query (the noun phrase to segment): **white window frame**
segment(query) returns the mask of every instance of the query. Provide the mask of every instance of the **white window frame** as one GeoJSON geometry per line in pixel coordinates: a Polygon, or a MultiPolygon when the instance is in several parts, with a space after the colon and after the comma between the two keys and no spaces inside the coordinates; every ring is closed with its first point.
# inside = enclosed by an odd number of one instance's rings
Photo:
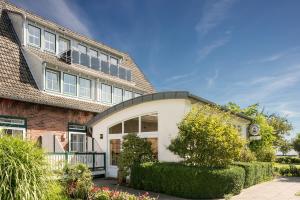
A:
{"type": "Polygon", "coordinates": [[[26,139],[26,128],[15,127],[7,126],[0,126],[0,130],[3,129],[19,130],[21,130],[23,133],[22,138],[23,140],[26,139]]]}
{"type": "Polygon", "coordinates": [[[56,34],[53,33],[47,30],[44,30],[44,50],[48,52],[55,53],[56,53],[56,34]],[[50,48],[51,49],[46,48],[46,44],[48,41],[50,47],[52,42],[50,41],[52,40],[46,40],[46,34],[50,34],[50,35],[54,36],[54,50],[50,48]]]}
{"type": "Polygon", "coordinates": [[[112,102],[112,95],[113,97],[112,92],[112,86],[107,84],[101,83],[100,88],[101,86],[101,101],[102,103],[111,104],[112,102]],[[110,88],[110,101],[106,101],[104,100],[104,96],[103,85],[111,87],[110,88]]]}
{"type": "MultiPolygon", "coordinates": [[[[61,79],[60,77],[61,75],[60,71],[58,71],[46,68],[45,73],[45,90],[50,91],[56,92],[60,92],[61,88],[60,83],[61,83],[61,79]],[[56,73],[58,76],[58,88],[57,90],[51,89],[48,88],[48,85],[47,72],[56,73]]],[[[53,86],[53,82],[52,80],[52,84],[53,86]]]]}
{"type": "Polygon", "coordinates": [[[82,132],[79,132],[69,131],[69,145],[68,143],[69,147],[69,152],[73,152],[71,149],[72,139],[71,135],[73,134],[74,135],[84,135],[83,142],[83,151],[81,152],[86,152],[86,133],[82,132]]]}
{"type": "Polygon", "coordinates": [[[123,89],[122,88],[114,87],[113,88],[113,104],[117,104],[123,102],[123,89]],[[121,101],[117,102],[116,103],[116,99],[117,95],[116,97],[115,90],[115,89],[120,90],[121,90],[121,96],[117,96],[120,97],[121,97],[121,101]]]}
{"type": "Polygon", "coordinates": [[[68,39],[64,37],[59,36],[58,41],[58,53],[60,54],[70,49],[71,47],[71,40],[68,39]],[[67,49],[63,51],[60,51],[60,42],[62,41],[67,42],[67,49]]]}
{"type": "Polygon", "coordinates": [[[27,40],[29,45],[39,48],[41,48],[41,28],[38,27],[34,25],[30,24],[28,24],[28,29],[27,34],[28,32],[27,40]],[[30,30],[29,32],[30,27],[32,27],[39,30],[39,38],[35,35],[30,34],[30,30]],[[35,44],[36,43],[31,43],[29,39],[31,37],[32,37],[36,39],[39,39],[39,45],[35,44]]]}
{"type": "Polygon", "coordinates": [[[123,95],[123,101],[126,101],[132,99],[133,98],[132,94],[133,95],[132,91],[126,90],[125,89],[123,93],[124,97],[123,95]],[[131,97],[127,99],[126,96],[126,92],[129,92],[131,95],[131,97]]]}
{"type": "Polygon", "coordinates": [[[66,73],[64,71],[63,76],[63,82],[62,87],[63,85],[63,91],[62,91],[64,95],[68,95],[71,96],[76,97],[78,93],[77,88],[78,88],[77,85],[78,79],[77,81],[77,76],[72,74],[66,73]],[[66,83],[65,80],[65,75],[67,75],[75,77],[75,82],[76,80],[75,84],[70,83],[66,83]],[[70,87],[75,86],[75,94],[73,94],[69,92],[65,92],[65,85],[68,85],[70,91],[70,87]]]}
{"type": "Polygon", "coordinates": [[[97,50],[93,49],[89,49],[89,55],[92,57],[97,58],[98,58],[99,54],[99,52],[97,50]],[[96,53],[96,57],[93,55],[92,56],[92,52],[96,53]]]}
{"type": "Polygon", "coordinates": [[[78,49],[77,47],[78,50],[80,53],[87,54],[88,49],[87,46],[86,46],[82,44],[78,44],[78,49]],[[81,52],[81,50],[79,47],[81,47],[85,49],[84,53],[82,50],[81,52]]]}
{"type": "Polygon", "coordinates": [[[80,76],[78,81],[79,83],[79,90],[78,94],[79,92],[79,97],[91,99],[92,97],[92,81],[89,79],[81,77],[80,76]],[[90,85],[90,86],[89,88],[85,87],[82,87],[81,84],[81,80],[89,81],[90,85]],[[81,89],[85,90],[84,91],[84,94],[88,93],[87,92],[88,89],[89,91],[89,96],[83,95],[81,95],[81,89]]]}

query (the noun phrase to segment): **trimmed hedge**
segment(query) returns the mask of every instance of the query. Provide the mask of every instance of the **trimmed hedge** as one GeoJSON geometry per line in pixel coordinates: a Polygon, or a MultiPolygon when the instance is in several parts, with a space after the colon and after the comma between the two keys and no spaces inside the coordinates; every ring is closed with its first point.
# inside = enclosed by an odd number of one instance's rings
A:
{"type": "Polygon", "coordinates": [[[296,157],[277,157],[276,160],[277,163],[288,164],[300,164],[300,158],[296,157]]]}
{"type": "Polygon", "coordinates": [[[281,165],[277,164],[279,165],[275,165],[275,170],[279,175],[284,176],[289,176],[300,177],[300,166],[298,165],[299,166],[293,165],[281,165]]]}
{"type": "Polygon", "coordinates": [[[245,172],[242,167],[234,166],[230,166],[229,168],[221,169],[210,169],[197,167],[187,166],[177,163],[146,163],[132,168],[130,182],[131,186],[137,189],[140,189],[169,194],[180,197],[189,198],[222,198],[226,194],[238,194],[243,189],[245,177],[245,172]]]}
{"type": "Polygon", "coordinates": [[[247,188],[251,186],[259,183],[265,181],[271,180],[273,177],[273,168],[272,163],[266,162],[253,162],[249,163],[239,162],[234,164],[241,167],[245,169],[245,180],[244,187],[247,188]]]}

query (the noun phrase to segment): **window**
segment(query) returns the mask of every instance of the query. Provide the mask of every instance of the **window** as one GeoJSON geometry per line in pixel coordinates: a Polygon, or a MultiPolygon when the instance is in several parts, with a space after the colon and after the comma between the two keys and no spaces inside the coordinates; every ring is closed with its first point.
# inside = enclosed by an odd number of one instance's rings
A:
{"type": "Polygon", "coordinates": [[[118,123],[120,124],[117,124],[109,128],[109,134],[122,134],[122,123],[118,123]]]}
{"type": "Polygon", "coordinates": [[[112,101],[112,89],[110,85],[102,84],[101,85],[101,98],[102,102],[109,103],[113,102],[112,101]]]}
{"type": "Polygon", "coordinates": [[[30,25],[28,25],[28,39],[30,44],[35,46],[40,47],[41,41],[41,29],[37,27],[30,25]]]}
{"type": "Polygon", "coordinates": [[[46,69],[46,90],[58,91],[59,93],[60,89],[60,74],[59,72],[46,69]]]}
{"type": "Polygon", "coordinates": [[[132,92],[125,90],[124,93],[124,101],[128,100],[132,98],[132,92]]]}
{"type": "Polygon", "coordinates": [[[105,54],[101,54],[101,60],[107,62],[108,62],[108,56],[105,54]]]}
{"type": "Polygon", "coordinates": [[[79,52],[86,54],[87,54],[87,47],[82,45],[78,44],[78,48],[79,52]]]}
{"type": "Polygon", "coordinates": [[[98,56],[98,52],[96,50],[90,49],[90,56],[97,58],[98,56]]]}
{"type": "Polygon", "coordinates": [[[1,133],[8,135],[16,137],[21,137],[19,138],[25,139],[25,134],[26,126],[26,121],[25,119],[10,117],[4,116],[0,116],[0,130],[4,131],[1,133]]]}
{"type": "Polygon", "coordinates": [[[141,116],[141,132],[157,132],[158,130],[158,118],[157,114],[152,114],[154,115],[147,115],[141,116]]]}
{"type": "Polygon", "coordinates": [[[44,34],[45,50],[52,52],[56,53],[55,52],[56,44],[56,38],[55,34],[53,34],[47,31],[46,30],[44,34]]]}
{"type": "Polygon", "coordinates": [[[85,133],[77,133],[73,132],[75,133],[70,133],[70,151],[77,152],[84,152],[85,147],[84,143],[85,145],[85,133]]]}
{"type": "Polygon", "coordinates": [[[61,38],[60,36],[59,41],[59,53],[65,52],[66,51],[70,49],[70,41],[64,38],[61,38]]]}
{"type": "Polygon", "coordinates": [[[146,138],[147,141],[151,143],[151,149],[154,155],[154,158],[157,159],[158,159],[158,138],[146,138]]]}
{"type": "Polygon", "coordinates": [[[82,78],[79,78],[79,96],[89,98],[91,98],[91,80],[86,79],[82,78]]]}
{"type": "Polygon", "coordinates": [[[132,80],[131,71],[130,70],[126,70],[126,79],[127,81],[131,81],[132,80]]]}
{"type": "Polygon", "coordinates": [[[114,166],[117,166],[120,153],[121,147],[121,140],[119,139],[113,139],[111,140],[110,141],[110,164],[114,166]]]}
{"type": "Polygon", "coordinates": [[[77,85],[76,76],[64,73],[63,82],[64,80],[63,88],[63,92],[66,94],[76,96],[77,92],[76,93],[77,85]]]}
{"type": "Polygon", "coordinates": [[[138,118],[129,119],[131,120],[124,121],[124,133],[138,133],[139,131],[139,118],[137,117],[138,118]]]}
{"type": "Polygon", "coordinates": [[[117,66],[118,64],[118,59],[111,57],[110,60],[110,64],[117,66]]]}
{"type": "Polygon", "coordinates": [[[114,97],[113,99],[115,104],[117,104],[123,101],[123,90],[119,88],[114,87],[114,91],[113,96],[114,94],[113,98],[114,97]]]}
{"type": "Polygon", "coordinates": [[[9,135],[14,137],[18,137],[23,139],[24,137],[24,130],[22,129],[18,129],[11,127],[7,128],[9,127],[2,128],[0,127],[4,134],[9,135]]]}

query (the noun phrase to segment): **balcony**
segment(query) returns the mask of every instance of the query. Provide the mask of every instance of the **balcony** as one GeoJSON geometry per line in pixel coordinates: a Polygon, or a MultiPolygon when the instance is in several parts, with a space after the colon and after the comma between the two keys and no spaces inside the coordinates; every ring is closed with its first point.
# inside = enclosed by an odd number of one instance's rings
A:
{"type": "Polygon", "coordinates": [[[109,62],[102,60],[99,58],[91,56],[85,53],[82,53],[76,50],[71,49],[60,54],[60,60],[61,60],[69,64],[79,64],[92,69],[103,72],[104,73],[124,80],[131,81],[132,79],[132,75],[131,70],[129,70],[119,65],[114,65],[109,63],[109,62]]]}

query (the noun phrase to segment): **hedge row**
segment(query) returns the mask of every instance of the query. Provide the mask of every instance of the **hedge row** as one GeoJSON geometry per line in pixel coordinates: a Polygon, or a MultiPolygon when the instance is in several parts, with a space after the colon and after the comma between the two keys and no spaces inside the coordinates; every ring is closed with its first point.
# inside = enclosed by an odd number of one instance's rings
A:
{"type": "Polygon", "coordinates": [[[244,187],[247,188],[251,186],[259,183],[265,181],[271,180],[273,176],[273,168],[272,163],[264,162],[257,162],[245,163],[240,162],[234,164],[241,167],[245,169],[245,180],[244,187]]]}
{"type": "Polygon", "coordinates": [[[169,194],[180,197],[189,198],[222,198],[226,194],[238,194],[243,189],[245,177],[245,172],[242,167],[234,166],[224,169],[209,169],[187,166],[175,163],[146,163],[139,166],[134,167],[131,172],[131,180],[130,182],[131,186],[137,189],[141,189],[169,194]]]}
{"type": "Polygon", "coordinates": [[[277,163],[288,164],[300,164],[300,158],[296,157],[277,157],[276,160],[277,163]]]}
{"type": "Polygon", "coordinates": [[[275,165],[275,170],[279,175],[284,176],[291,176],[300,177],[300,166],[292,165],[275,165]]]}

